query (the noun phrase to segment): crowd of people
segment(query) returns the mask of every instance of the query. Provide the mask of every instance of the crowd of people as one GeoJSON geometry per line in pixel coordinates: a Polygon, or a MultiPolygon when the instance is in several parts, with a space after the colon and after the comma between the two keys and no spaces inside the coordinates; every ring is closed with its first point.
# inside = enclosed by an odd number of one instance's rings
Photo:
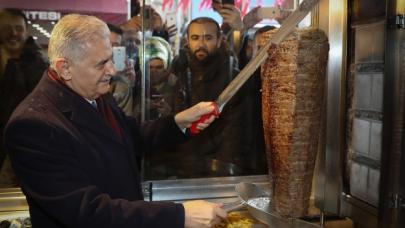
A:
{"type": "MultiPolygon", "coordinates": [[[[201,101],[214,101],[221,92],[248,62],[253,56],[258,45],[252,37],[252,27],[261,20],[257,16],[258,7],[254,8],[242,19],[239,10],[233,5],[213,1],[213,9],[224,18],[221,26],[213,18],[203,17],[194,19],[185,27],[183,43],[177,52],[173,47],[173,36],[176,36],[177,28],[167,27],[159,13],[148,5],[142,11],[140,5],[133,5],[132,18],[120,25],[107,24],[110,32],[109,38],[112,47],[125,47],[127,56],[124,69],[118,72],[111,78],[109,91],[125,114],[136,118],[138,122],[153,120],[176,113],[201,101]],[[150,15],[149,27],[151,32],[142,42],[141,35],[143,12],[150,15]],[[244,35],[237,40],[233,35],[234,31],[244,35]]],[[[219,119],[206,131],[181,144],[163,149],[159,152],[151,151],[146,152],[145,174],[151,179],[197,177],[255,174],[265,173],[267,169],[263,141],[261,122],[260,70],[258,70],[222,111],[219,119]],[[212,170],[213,163],[219,164],[220,169],[212,170]]],[[[32,90],[39,81],[43,71],[49,66],[47,60],[41,56],[40,48],[27,33],[27,19],[21,11],[13,9],[2,10],[0,17],[2,25],[0,95],[1,102],[0,127],[1,134],[13,110],[32,90]]],[[[1,144],[0,159],[0,186],[13,186],[17,185],[6,151],[1,144]]],[[[258,30],[258,34],[274,27],[267,26],[258,30]]]]}
{"type": "Polygon", "coordinates": [[[27,31],[28,22],[23,12],[16,9],[2,9],[0,13],[0,187],[11,187],[20,186],[26,195],[33,224],[39,227],[161,227],[171,223],[175,227],[189,227],[210,226],[219,222],[226,214],[220,205],[204,201],[192,201],[181,204],[171,203],[146,203],[142,200],[140,168],[142,158],[146,157],[146,178],[156,179],[263,174],[267,172],[261,116],[260,71],[255,73],[226,105],[217,119],[213,116],[197,126],[201,133],[191,137],[187,129],[203,115],[214,111],[212,103],[253,56],[257,45],[248,35],[251,28],[259,21],[256,7],[242,19],[239,10],[232,4],[222,4],[213,0],[213,7],[223,18],[223,25],[208,17],[199,17],[190,21],[184,31],[184,41],[177,55],[173,56],[173,37],[177,32],[177,28],[166,26],[159,14],[151,6],[141,11],[139,5],[133,8],[133,17],[121,25],[108,24],[92,16],[72,14],[64,17],[54,26],[48,46],[48,60],[42,56],[41,49],[27,31]],[[112,47],[126,47],[125,69],[118,71],[114,68],[112,47]],[[149,12],[151,34],[142,40],[139,36],[141,31],[141,21],[144,16],[139,12],[149,12]],[[235,39],[234,32],[245,35],[243,39],[235,39]],[[140,122],[143,112],[147,120],[140,122]]]}
{"type": "MultiPolygon", "coordinates": [[[[213,8],[223,19],[222,25],[211,18],[203,17],[197,18],[189,22],[183,33],[182,44],[174,58],[170,49],[173,45],[170,37],[174,36],[173,28],[166,28],[165,24],[158,13],[153,8],[147,7],[148,15],[152,15],[150,22],[153,36],[146,38],[144,47],[145,56],[144,61],[147,66],[144,70],[146,75],[145,100],[145,110],[141,110],[140,87],[141,71],[137,71],[136,93],[134,97],[136,118],[140,119],[140,113],[144,112],[147,120],[154,119],[176,112],[205,100],[214,101],[252,57],[246,50],[251,46],[251,51],[256,44],[247,42],[251,28],[261,20],[257,14],[259,7],[255,7],[242,19],[239,11],[233,4],[222,4],[218,1],[213,1],[213,8]],[[162,70],[157,72],[156,65],[162,70]],[[241,39],[240,34],[247,39],[241,39]]],[[[267,165],[264,150],[264,142],[262,130],[261,113],[260,72],[258,71],[242,88],[223,110],[218,120],[210,128],[186,142],[157,151],[146,152],[145,173],[147,179],[204,177],[257,174],[267,173],[267,165]]],[[[138,15],[122,25],[122,29],[132,35],[141,30],[141,23],[142,15],[138,15]]],[[[137,61],[142,68],[143,62],[137,61]]],[[[142,54],[139,47],[138,51],[142,54]]]]}

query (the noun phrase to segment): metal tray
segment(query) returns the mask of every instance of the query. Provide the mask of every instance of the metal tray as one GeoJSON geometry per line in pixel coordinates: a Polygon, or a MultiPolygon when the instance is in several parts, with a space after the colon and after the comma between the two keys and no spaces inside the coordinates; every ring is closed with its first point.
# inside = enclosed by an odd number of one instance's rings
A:
{"type": "Polygon", "coordinates": [[[270,205],[271,204],[269,194],[264,191],[254,184],[250,183],[241,182],[235,186],[236,193],[237,192],[241,200],[241,204],[245,205],[252,216],[261,222],[268,225],[269,227],[286,228],[317,228],[321,227],[320,225],[307,222],[301,219],[297,218],[285,218],[278,215],[272,212],[270,205]]]}

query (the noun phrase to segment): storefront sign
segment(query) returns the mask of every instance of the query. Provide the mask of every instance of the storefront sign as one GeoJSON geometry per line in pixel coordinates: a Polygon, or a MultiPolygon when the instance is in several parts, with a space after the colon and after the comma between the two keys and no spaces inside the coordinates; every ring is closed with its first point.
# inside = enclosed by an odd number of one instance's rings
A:
{"type": "Polygon", "coordinates": [[[25,14],[28,20],[41,20],[56,21],[60,19],[61,18],[61,14],[60,12],[50,11],[24,11],[25,14]]]}

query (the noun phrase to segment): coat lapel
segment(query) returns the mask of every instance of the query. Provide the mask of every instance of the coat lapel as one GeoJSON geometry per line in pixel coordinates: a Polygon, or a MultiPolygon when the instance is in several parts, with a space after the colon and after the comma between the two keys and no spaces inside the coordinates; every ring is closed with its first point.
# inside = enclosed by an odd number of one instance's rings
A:
{"type": "Polygon", "coordinates": [[[43,78],[44,83],[39,89],[43,91],[44,93],[59,110],[75,125],[80,129],[83,129],[91,132],[94,134],[116,143],[123,146],[123,144],[119,137],[113,130],[111,127],[109,127],[100,114],[83,98],[77,94],[67,87],[59,83],[54,81],[48,77],[46,73],[43,78]]]}
{"type": "Polygon", "coordinates": [[[100,136],[105,137],[113,141],[122,145],[122,143],[117,134],[113,130],[105,121],[99,113],[91,107],[89,103],[83,99],[83,102],[78,103],[72,106],[71,119],[72,123],[73,123],[79,127],[90,131],[95,134],[100,136]]]}

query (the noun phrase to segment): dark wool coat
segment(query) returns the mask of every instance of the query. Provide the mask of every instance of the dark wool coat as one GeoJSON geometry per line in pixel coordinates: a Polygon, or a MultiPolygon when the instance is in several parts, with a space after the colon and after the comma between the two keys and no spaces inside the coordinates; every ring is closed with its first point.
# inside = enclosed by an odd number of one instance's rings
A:
{"type": "Polygon", "coordinates": [[[69,227],[73,228],[88,227],[109,227],[113,228],[126,227],[169,227],[184,227],[184,209],[182,205],[169,202],[144,202],[141,189],[138,161],[142,149],[152,148],[156,145],[165,145],[175,142],[183,141],[185,137],[176,124],[173,116],[148,124],[139,129],[134,119],[127,118],[117,106],[109,94],[104,97],[123,132],[123,140],[118,136],[95,109],[84,99],[64,85],[49,78],[46,72],[37,87],[16,109],[7,125],[5,133],[5,145],[9,152],[13,167],[29,204],[32,223],[34,228],[69,227]]]}

